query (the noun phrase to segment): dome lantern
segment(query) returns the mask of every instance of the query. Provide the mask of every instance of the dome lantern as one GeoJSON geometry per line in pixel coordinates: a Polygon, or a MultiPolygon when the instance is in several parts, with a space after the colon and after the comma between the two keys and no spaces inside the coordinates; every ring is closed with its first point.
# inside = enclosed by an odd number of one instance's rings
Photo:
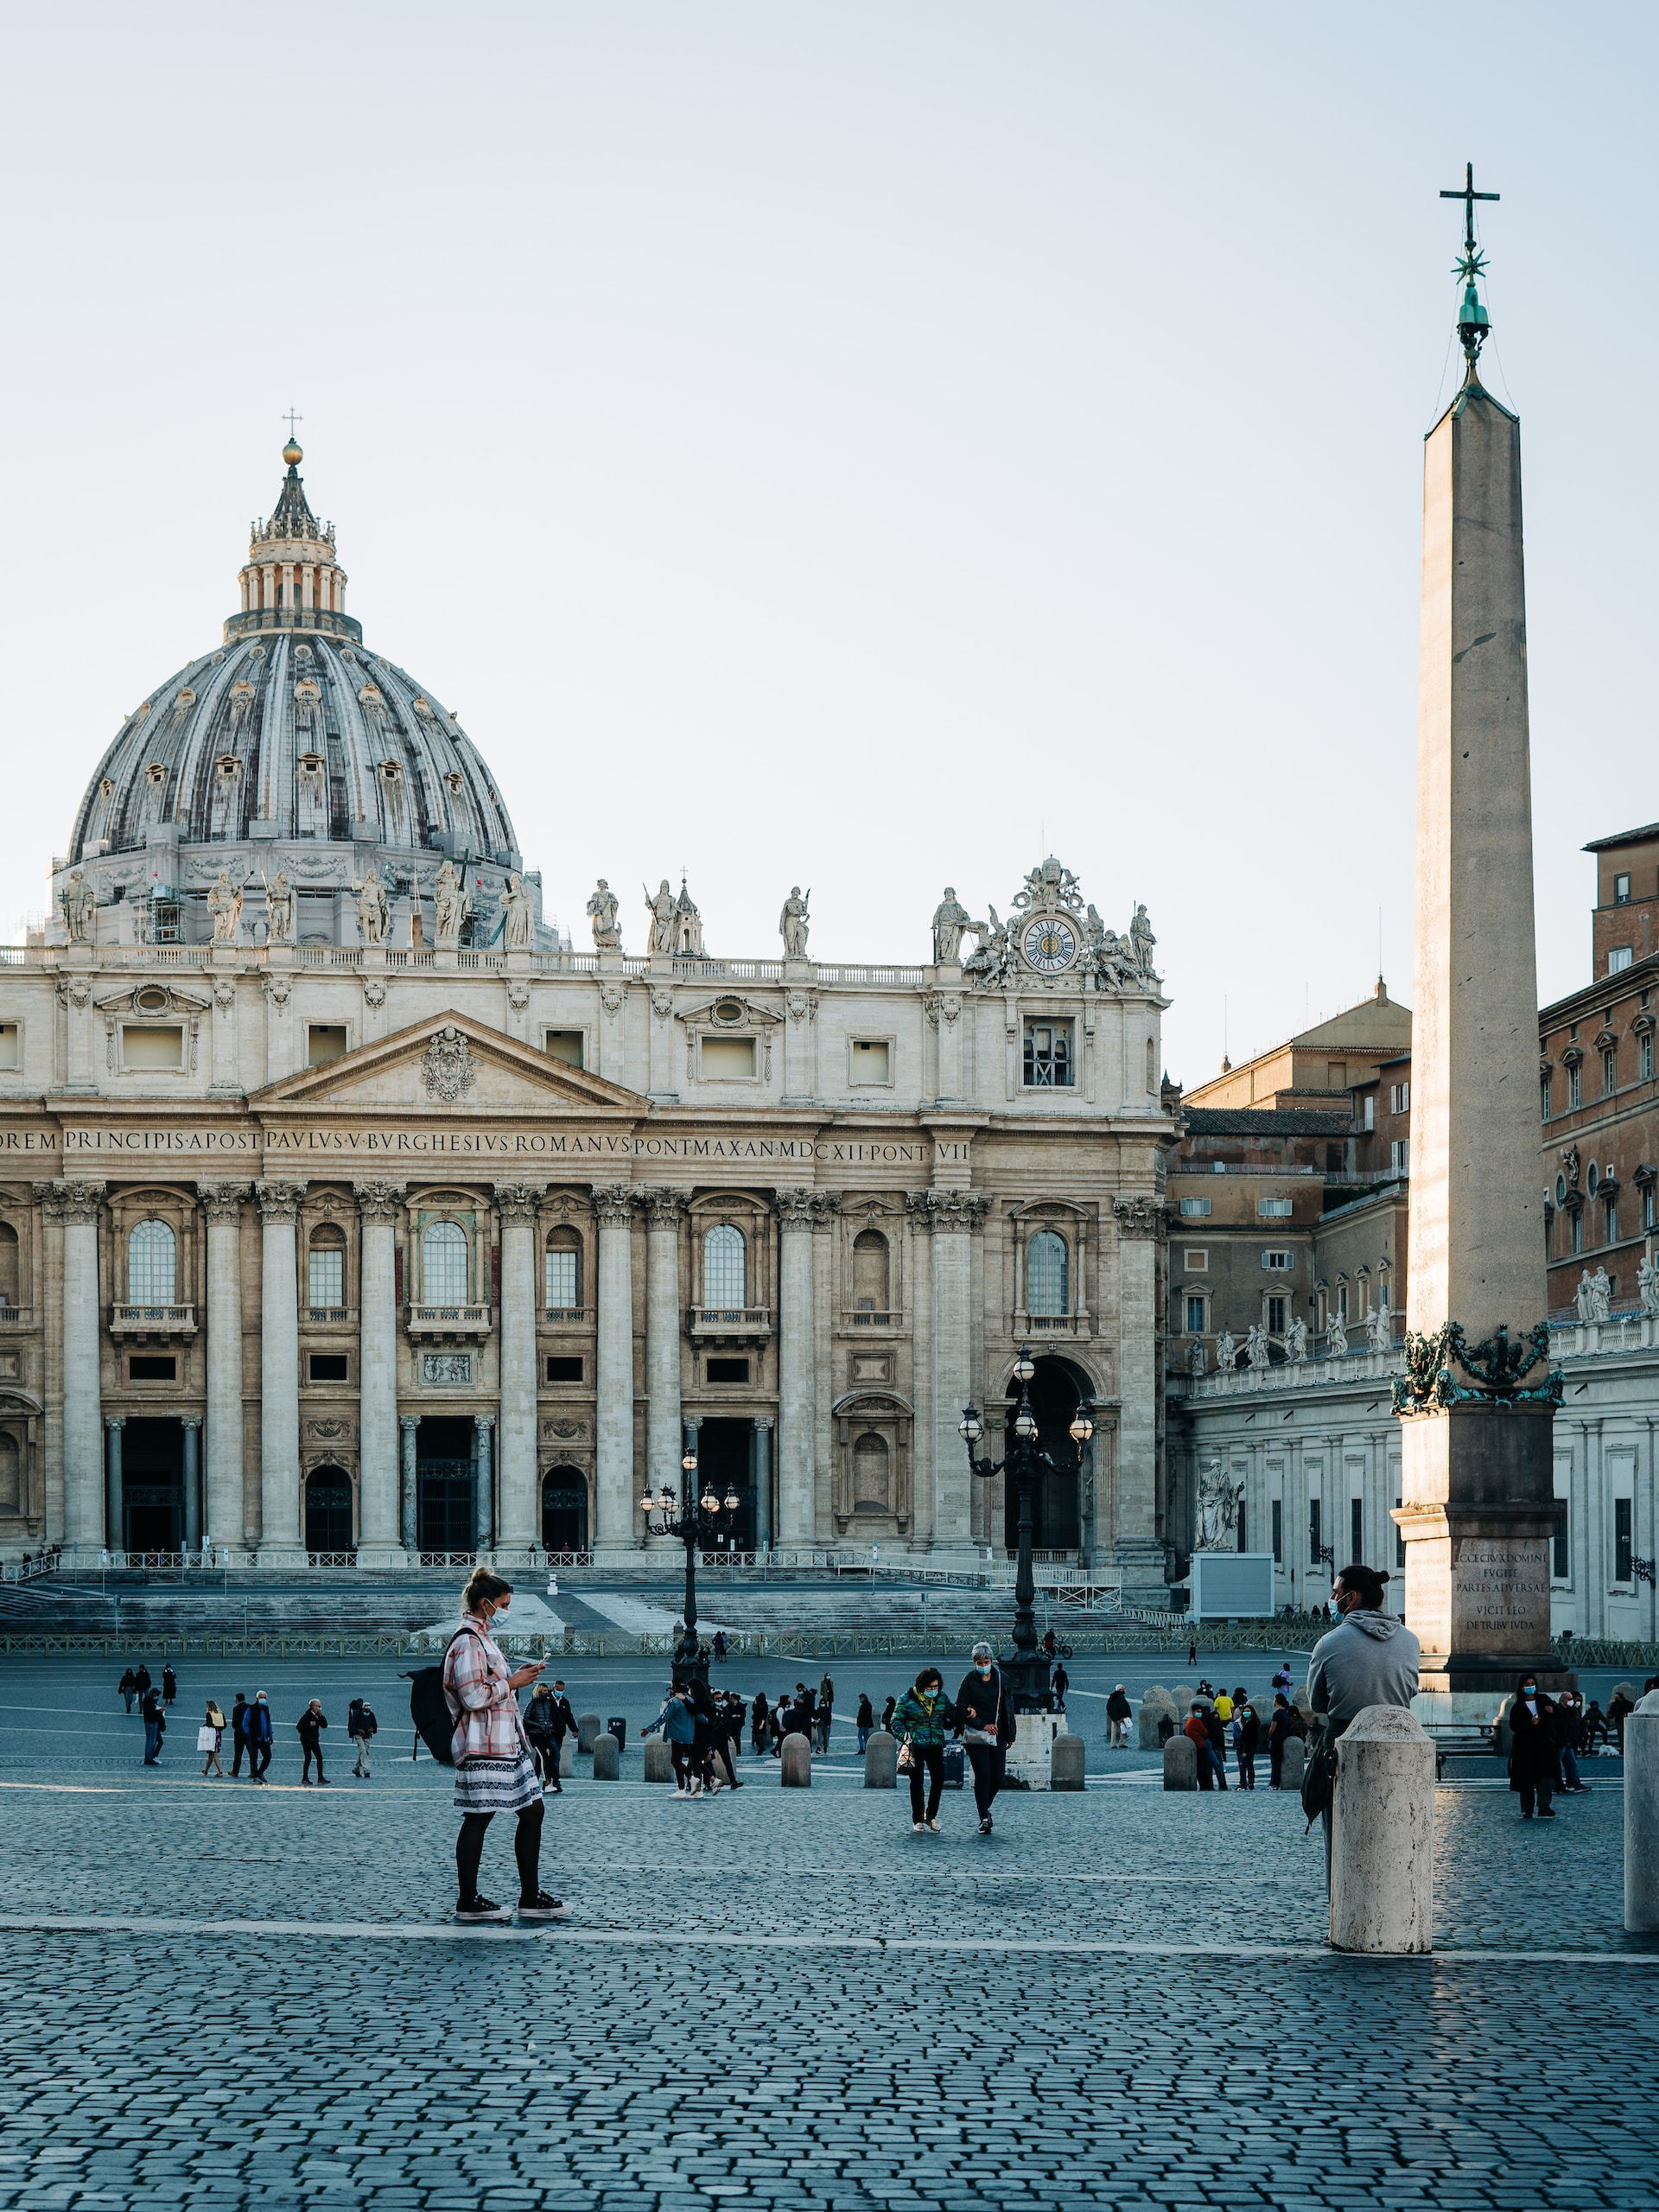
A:
{"type": "Polygon", "coordinates": [[[334,523],[320,524],[309,507],[299,472],[303,451],[291,434],[281,454],[287,471],[270,519],[251,524],[249,558],[238,575],[242,607],[225,625],[226,644],[258,631],[315,631],[361,641],[361,626],[344,614],[346,574],[337,563],[334,523]]]}

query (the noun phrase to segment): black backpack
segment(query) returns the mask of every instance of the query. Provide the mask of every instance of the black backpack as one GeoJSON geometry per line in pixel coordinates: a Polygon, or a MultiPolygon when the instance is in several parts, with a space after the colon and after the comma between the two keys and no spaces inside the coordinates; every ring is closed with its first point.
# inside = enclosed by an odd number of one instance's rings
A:
{"type": "MultiPolygon", "coordinates": [[[[411,1718],[418,1735],[435,1762],[448,1767],[454,1764],[451,1745],[454,1724],[443,1688],[443,1666],[442,1662],[405,1674],[411,1685],[410,1704],[411,1718]]],[[[449,1643],[468,1630],[458,1630],[449,1643]]]]}

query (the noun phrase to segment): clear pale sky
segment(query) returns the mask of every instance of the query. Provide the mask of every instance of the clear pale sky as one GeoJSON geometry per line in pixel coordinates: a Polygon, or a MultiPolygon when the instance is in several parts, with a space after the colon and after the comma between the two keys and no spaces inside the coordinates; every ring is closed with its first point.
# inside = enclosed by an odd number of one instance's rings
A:
{"type": "Polygon", "coordinates": [[[299,408],[308,495],[334,520],[365,636],[455,709],[498,776],[549,906],[575,931],[596,873],[626,893],[627,944],[643,944],[639,883],[687,867],[713,951],[770,957],[790,884],[809,885],[819,957],[917,961],[944,882],[981,913],[1052,848],[1116,927],[1145,899],[1169,988],[1168,1068],[1191,1085],[1235,1058],[1370,991],[1381,955],[1391,990],[1408,1000],[1421,439],[1450,390],[1458,209],[1436,197],[1474,159],[1491,264],[1490,379],[1524,422],[1541,991],[1557,996],[1588,975],[1591,837],[1656,817],[1648,656],[1655,583],[1653,10],[1032,5],[313,5],[271,10],[10,9],[0,30],[10,97],[0,176],[7,276],[6,803],[0,817],[0,935],[37,912],[85,784],[125,711],[219,635],[252,518],[275,504],[285,408],[299,408]]]}

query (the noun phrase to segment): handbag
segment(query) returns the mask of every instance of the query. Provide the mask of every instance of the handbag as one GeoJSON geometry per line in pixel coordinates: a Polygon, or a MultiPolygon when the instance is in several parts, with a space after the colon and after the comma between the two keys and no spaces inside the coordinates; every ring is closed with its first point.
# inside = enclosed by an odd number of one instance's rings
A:
{"type": "Polygon", "coordinates": [[[914,1766],[914,1748],[912,1739],[907,1733],[900,1745],[896,1758],[896,1767],[898,1770],[909,1773],[914,1766]]]}
{"type": "Polygon", "coordinates": [[[204,1725],[199,1727],[196,1749],[200,1751],[212,1752],[217,1750],[219,1739],[218,1731],[211,1725],[204,1725]]]}
{"type": "Polygon", "coordinates": [[[967,1726],[963,1731],[963,1742],[976,1747],[995,1748],[1000,1741],[995,1731],[967,1726]]]}

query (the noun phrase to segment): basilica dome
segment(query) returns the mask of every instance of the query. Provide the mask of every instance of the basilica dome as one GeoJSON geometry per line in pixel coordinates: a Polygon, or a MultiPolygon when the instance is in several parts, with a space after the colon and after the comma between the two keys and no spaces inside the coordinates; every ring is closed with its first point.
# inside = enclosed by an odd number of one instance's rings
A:
{"type": "Polygon", "coordinates": [[[360,857],[413,889],[445,858],[482,866],[479,889],[521,863],[512,820],[488,768],[450,710],[398,664],[364,645],[360,624],[345,613],[346,575],[337,562],[334,528],[312,515],[299,473],[301,449],[290,441],[280,498],[269,521],[254,523],[240,582],[241,607],[225,622],[222,643],[176,671],[137,704],[101,759],[76,816],[67,864],[93,874],[101,901],[145,897],[163,882],[184,893],[227,863],[224,850],[192,855],[192,848],[242,848],[245,875],[287,865],[303,880],[348,882],[360,857]]]}

